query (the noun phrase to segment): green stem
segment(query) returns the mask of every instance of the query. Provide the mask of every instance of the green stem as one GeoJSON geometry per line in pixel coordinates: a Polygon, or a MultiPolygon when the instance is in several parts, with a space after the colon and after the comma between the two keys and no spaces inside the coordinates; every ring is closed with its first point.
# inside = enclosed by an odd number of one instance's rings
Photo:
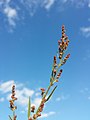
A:
{"type": "Polygon", "coordinates": [[[11,116],[9,115],[10,120],[12,120],[11,116]]]}
{"type": "Polygon", "coordinates": [[[51,83],[48,87],[48,88],[45,93],[43,97],[39,106],[36,112],[36,114],[37,114],[42,103],[42,102],[47,95],[51,87],[51,83]]]}
{"type": "Polygon", "coordinates": [[[13,113],[13,120],[14,120],[15,112],[14,110],[13,113]]]}

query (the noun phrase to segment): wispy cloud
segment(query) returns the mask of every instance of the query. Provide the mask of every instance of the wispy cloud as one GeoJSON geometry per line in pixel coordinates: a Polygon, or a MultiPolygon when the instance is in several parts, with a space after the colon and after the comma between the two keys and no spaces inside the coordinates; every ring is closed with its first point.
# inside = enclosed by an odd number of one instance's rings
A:
{"type": "Polygon", "coordinates": [[[20,16],[23,16],[19,14],[23,14],[22,11],[25,12],[25,11],[29,13],[31,17],[32,16],[36,13],[37,13],[39,7],[39,9],[44,9],[49,12],[49,11],[53,9],[50,9],[53,7],[55,10],[57,7],[57,11],[59,9],[60,12],[62,9],[62,6],[66,6],[64,7],[63,8],[65,9],[69,7],[70,6],[72,6],[78,8],[86,6],[90,8],[90,0],[78,0],[80,1],[76,0],[61,0],[63,1],[59,0],[19,0],[18,3],[19,3],[18,5],[16,1],[8,0],[0,0],[0,8],[1,12],[5,15],[8,21],[9,25],[15,27],[16,23],[17,20],[20,19],[20,16]],[[23,7],[21,7],[22,5],[23,7]],[[24,8],[24,11],[23,9],[24,8]]]}
{"type": "Polygon", "coordinates": [[[56,114],[56,112],[52,111],[47,113],[42,113],[41,117],[39,118],[47,118],[48,117],[56,114]]]}
{"type": "MultiPolygon", "coordinates": [[[[18,105],[19,107],[19,105],[25,108],[25,109],[20,111],[21,115],[22,114],[26,113],[27,110],[28,98],[30,96],[32,103],[32,105],[35,105],[37,109],[38,105],[39,106],[41,99],[41,97],[35,94],[35,91],[30,89],[26,87],[25,86],[23,83],[17,83],[16,81],[16,85],[14,81],[15,80],[10,80],[6,82],[2,82],[2,84],[0,86],[0,94],[2,94],[2,97],[0,98],[0,102],[2,102],[6,100],[6,99],[9,100],[11,99],[11,93],[12,85],[15,84],[16,86],[16,97],[18,98],[16,102],[18,105]]],[[[39,118],[43,118],[51,116],[55,114],[56,113],[52,111],[47,113],[42,113],[42,116],[39,118]]]]}
{"type": "Polygon", "coordinates": [[[81,27],[80,30],[82,34],[86,37],[90,37],[90,26],[88,27],[81,27]]]}
{"type": "Polygon", "coordinates": [[[69,95],[63,95],[63,94],[55,99],[57,100],[56,101],[66,100],[71,96],[69,95]]]}
{"type": "Polygon", "coordinates": [[[16,9],[9,6],[6,6],[4,9],[4,13],[6,16],[10,25],[13,26],[17,25],[16,24],[15,21],[18,17],[16,9]]]}
{"type": "Polygon", "coordinates": [[[90,60],[90,50],[88,48],[88,51],[87,49],[83,59],[84,61],[89,60],[90,60]]]}
{"type": "MultiPolygon", "coordinates": [[[[16,83],[16,95],[18,99],[17,102],[19,105],[26,106],[28,102],[28,97],[30,96],[31,98],[34,94],[34,90],[28,89],[30,88],[25,87],[25,85],[23,85],[23,88],[21,83],[16,83]]],[[[11,93],[12,85],[15,84],[14,80],[9,80],[11,81],[3,82],[0,86],[0,93],[4,95],[5,99],[10,100],[11,98],[10,99],[11,93]]],[[[36,105],[37,102],[35,101],[38,101],[34,99],[36,105]]]]}
{"type": "Polygon", "coordinates": [[[35,95],[36,97],[41,95],[41,93],[40,92],[36,92],[35,95]]]}
{"type": "Polygon", "coordinates": [[[55,1],[56,0],[44,0],[43,5],[44,6],[46,10],[50,10],[50,8],[54,5],[55,1]]]}
{"type": "Polygon", "coordinates": [[[90,89],[86,87],[86,88],[80,90],[80,93],[87,93],[89,90],[90,89]]]}
{"type": "Polygon", "coordinates": [[[88,6],[90,9],[90,0],[88,0],[88,6]]]}
{"type": "Polygon", "coordinates": [[[85,96],[86,99],[87,97],[87,100],[90,100],[90,89],[87,87],[86,87],[82,89],[81,88],[80,93],[85,96]]]}
{"type": "Polygon", "coordinates": [[[14,80],[10,80],[10,81],[5,82],[0,85],[0,91],[3,93],[7,93],[11,91],[12,84],[14,84],[14,80]]]}
{"type": "Polygon", "coordinates": [[[11,6],[12,0],[1,0],[0,3],[0,9],[1,11],[5,16],[6,17],[9,24],[11,26],[15,27],[16,23],[16,21],[18,18],[18,13],[16,9],[16,8],[11,6]]]}
{"type": "Polygon", "coordinates": [[[0,102],[3,102],[4,101],[4,97],[1,97],[0,100],[0,102]]]}

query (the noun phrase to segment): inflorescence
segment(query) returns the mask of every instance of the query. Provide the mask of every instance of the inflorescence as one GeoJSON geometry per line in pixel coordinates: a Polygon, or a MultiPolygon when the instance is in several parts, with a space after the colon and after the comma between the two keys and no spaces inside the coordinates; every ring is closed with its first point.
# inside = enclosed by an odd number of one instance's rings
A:
{"type": "MultiPolygon", "coordinates": [[[[38,117],[40,117],[46,102],[49,100],[57,87],[58,86],[54,86],[54,87],[50,94],[49,93],[50,89],[55,83],[59,81],[59,79],[61,76],[63,70],[59,68],[61,67],[61,66],[65,64],[67,60],[70,56],[70,54],[67,54],[65,57],[65,53],[67,49],[69,43],[68,36],[66,36],[65,31],[65,27],[66,26],[62,25],[62,36],[60,40],[58,40],[58,56],[56,55],[55,57],[54,55],[53,62],[52,70],[50,78],[50,83],[46,91],[45,88],[41,88],[41,94],[42,98],[39,106],[36,111],[36,107],[35,106],[31,106],[31,103],[30,98],[29,96],[28,109],[28,120],[37,120],[38,117]]],[[[12,119],[9,115],[10,120],[16,120],[15,110],[17,109],[17,106],[14,105],[14,101],[18,99],[15,97],[15,85],[13,85],[12,88],[12,93],[11,98],[13,98],[9,101],[10,103],[10,107],[13,112],[13,117],[12,119]]]]}

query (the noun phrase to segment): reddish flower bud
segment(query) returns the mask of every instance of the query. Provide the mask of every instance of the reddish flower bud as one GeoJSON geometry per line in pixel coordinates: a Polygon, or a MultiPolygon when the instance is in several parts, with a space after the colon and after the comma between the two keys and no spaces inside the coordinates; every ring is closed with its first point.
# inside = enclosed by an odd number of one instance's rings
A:
{"type": "Polygon", "coordinates": [[[14,120],[16,120],[17,116],[16,114],[14,117],[14,120]]]}
{"type": "Polygon", "coordinates": [[[43,88],[39,89],[43,92],[45,92],[45,89],[43,88]]]}
{"type": "Polygon", "coordinates": [[[60,40],[58,40],[58,45],[60,45],[60,40]]]}
{"type": "Polygon", "coordinates": [[[36,113],[35,115],[34,113],[33,118],[36,119],[37,117],[36,113]]]}
{"type": "Polygon", "coordinates": [[[61,68],[60,72],[61,74],[63,70],[61,68]]]}
{"type": "Polygon", "coordinates": [[[54,69],[53,72],[56,73],[56,69],[54,69]]]}
{"type": "Polygon", "coordinates": [[[59,58],[60,59],[63,57],[60,55],[59,58]]]}
{"type": "Polygon", "coordinates": [[[65,40],[69,39],[68,38],[68,36],[65,36],[65,40]]]}
{"type": "Polygon", "coordinates": [[[33,106],[30,108],[35,110],[35,106],[33,106]]]}
{"type": "Polygon", "coordinates": [[[56,78],[59,79],[60,75],[59,77],[58,74],[56,78]]]}
{"type": "Polygon", "coordinates": [[[58,79],[56,79],[55,82],[58,82],[58,79]]]}
{"type": "Polygon", "coordinates": [[[38,118],[40,115],[41,117],[41,113],[37,113],[38,118]]]}
{"type": "Polygon", "coordinates": [[[45,107],[44,106],[44,103],[40,105],[41,108],[45,107]]]}
{"type": "Polygon", "coordinates": [[[33,120],[31,117],[27,120],[33,120]]]}
{"type": "Polygon", "coordinates": [[[39,109],[39,112],[42,112],[43,110],[43,108],[41,106],[39,109]]]}
{"type": "Polygon", "coordinates": [[[66,56],[67,60],[70,56],[70,54],[69,54],[66,56]]]}
{"type": "Polygon", "coordinates": [[[54,56],[54,60],[56,60],[56,56],[54,56]]]}

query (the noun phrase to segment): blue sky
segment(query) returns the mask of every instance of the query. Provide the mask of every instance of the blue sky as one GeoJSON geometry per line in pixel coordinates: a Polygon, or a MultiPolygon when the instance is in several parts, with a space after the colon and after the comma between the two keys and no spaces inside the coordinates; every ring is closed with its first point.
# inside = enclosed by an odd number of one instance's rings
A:
{"type": "Polygon", "coordinates": [[[64,23],[66,30],[66,34],[69,36],[70,42],[67,52],[71,54],[69,59],[66,64],[62,67],[63,71],[62,75],[59,81],[57,90],[55,92],[50,102],[47,103],[43,112],[42,116],[43,117],[39,119],[46,120],[89,120],[90,118],[90,75],[90,39],[90,0],[32,0],[19,0],[15,1],[11,0],[0,0],[0,116],[1,120],[9,119],[7,115],[12,114],[9,108],[9,104],[8,100],[10,99],[11,89],[12,84],[15,83],[16,85],[16,90],[18,98],[16,104],[18,108],[16,112],[18,116],[18,120],[27,120],[27,108],[28,96],[31,96],[32,104],[38,105],[41,98],[39,89],[42,87],[47,88],[48,85],[52,67],[53,57],[56,53],[58,47],[57,43],[61,36],[61,27],[64,23]]]}

